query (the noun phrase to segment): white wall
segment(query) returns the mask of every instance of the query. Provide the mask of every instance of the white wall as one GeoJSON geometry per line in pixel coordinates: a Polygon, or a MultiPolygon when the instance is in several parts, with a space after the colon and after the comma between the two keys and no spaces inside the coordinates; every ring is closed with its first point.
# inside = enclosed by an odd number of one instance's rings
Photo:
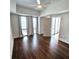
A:
{"type": "Polygon", "coordinates": [[[44,35],[45,36],[50,36],[51,28],[51,18],[49,18],[41,17],[40,20],[41,18],[40,23],[40,33],[44,35]]]}
{"type": "Polygon", "coordinates": [[[65,13],[61,15],[61,19],[60,32],[60,40],[65,41],[63,42],[69,43],[69,13],[65,13]]]}
{"type": "Polygon", "coordinates": [[[49,5],[48,6],[45,10],[42,11],[41,16],[44,16],[53,14],[57,14],[67,12],[69,9],[69,0],[56,0],[58,1],[54,1],[49,5]]]}
{"type": "Polygon", "coordinates": [[[13,14],[10,15],[11,26],[12,30],[13,38],[19,37],[19,33],[18,20],[18,16],[13,14]]]}
{"type": "Polygon", "coordinates": [[[10,29],[10,59],[12,59],[12,55],[13,49],[14,40],[13,40],[11,28],[10,29]]]}
{"type": "Polygon", "coordinates": [[[16,0],[10,0],[10,12],[15,13],[16,13],[16,0]]]}
{"type": "Polygon", "coordinates": [[[16,6],[16,13],[27,14],[31,16],[38,16],[39,14],[39,12],[35,10],[24,7],[17,5],[16,6]]]}

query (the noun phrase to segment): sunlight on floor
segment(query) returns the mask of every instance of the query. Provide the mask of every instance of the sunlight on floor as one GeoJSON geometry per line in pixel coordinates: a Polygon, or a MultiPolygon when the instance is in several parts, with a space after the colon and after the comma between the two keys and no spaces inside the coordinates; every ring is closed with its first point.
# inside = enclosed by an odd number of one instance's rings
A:
{"type": "Polygon", "coordinates": [[[56,35],[51,35],[50,44],[50,48],[54,48],[58,46],[56,46],[58,43],[59,34],[54,34],[56,35]]]}
{"type": "Polygon", "coordinates": [[[33,35],[32,44],[32,48],[35,49],[38,47],[38,43],[37,34],[35,34],[33,35]]]}
{"type": "Polygon", "coordinates": [[[28,43],[28,37],[26,35],[23,39],[23,44],[24,50],[28,50],[28,45],[29,41],[28,43]]]}

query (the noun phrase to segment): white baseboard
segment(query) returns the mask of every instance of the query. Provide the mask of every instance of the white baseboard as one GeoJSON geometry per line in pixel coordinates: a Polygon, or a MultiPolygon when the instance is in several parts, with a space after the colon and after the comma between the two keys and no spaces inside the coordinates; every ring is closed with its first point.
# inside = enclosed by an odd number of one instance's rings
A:
{"type": "Polygon", "coordinates": [[[66,41],[62,38],[59,38],[59,40],[65,43],[69,44],[70,43],[66,41]]]}
{"type": "MultiPolygon", "coordinates": [[[[13,36],[13,38],[17,38],[22,37],[24,36],[22,35],[18,36],[13,36]]],[[[30,34],[27,36],[29,36],[34,34],[30,34]]]]}
{"type": "Polygon", "coordinates": [[[10,59],[12,59],[13,48],[14,42],[12,35],[10,38],[10,59]]]}
{"type": "Polygon", "coordinates": [[[49,36],[51,35],[47,35],[43,34],[43,36],[51,37],[49,36]]]}
{"type": "Polygon", "coordinates": [[[18,38],[23,36],[21,35],[19,36],[13,36],[13,38],[18,38]]]}

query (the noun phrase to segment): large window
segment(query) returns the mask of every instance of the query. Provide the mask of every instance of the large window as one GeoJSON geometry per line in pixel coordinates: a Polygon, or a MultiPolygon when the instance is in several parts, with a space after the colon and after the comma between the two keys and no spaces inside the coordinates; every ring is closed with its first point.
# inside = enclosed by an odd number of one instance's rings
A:
{"type": "Polygon", "coordinates": [[[59,17],[53,17],[52,20],[52,25],[51,30],[51,34],[54,34],[59,33],[60,26],[60,22],[61,18],[59,17]]]}
{"type": "Polygon", "coordinates": [[[37,33],[37,17],[33,17],[33,30],[34,34],[37,33]]]}
{"type": "Polygon", "coordinates": [[[27,18],[23,16],[21,16],[21,28],[23,36],[26,35],[27,35],[27,18]]]}
{"type": "MultiPolygon", "coordinates": [[[[33,33],[36,34],[38,29],[37,28],[37,17],[33,17],[33,19],[32,17],[33,23],[31,21],[31,23],[27,23],[29,22],[27,17],[23,16],[21,16],[21,22],[20,20],[21,24],[21,29],[23,36],[28,35],[29,32],[28,31],[29,25],[32,23],[33,29],[33,33]]],[[[30,27],[30,29],[31,29],[31,28],[30,27]]]]}

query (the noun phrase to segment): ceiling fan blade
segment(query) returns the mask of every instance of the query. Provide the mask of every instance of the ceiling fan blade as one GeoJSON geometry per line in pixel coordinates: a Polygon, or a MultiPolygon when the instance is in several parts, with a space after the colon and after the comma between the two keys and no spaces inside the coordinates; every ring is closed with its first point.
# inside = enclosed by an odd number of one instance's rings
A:
{"type": "Polygon", "coordinates": [[[29,5],[32,6],[37,6],[35,5],[29,5]]]}
{"type": "Polygon", "coordinates": [[[40,0],[37,0],[37,4],[40,4],[40,0]]]}
{"type": "Polygon", "coordinates": [[[35,0],[38,2],[35,4],[30,4],[30,6],[36,7],[41,6],[45,8],[46,6],[47,8],[47,5],[51,3],[50,1],[48,2],[43,3],[39,0],[35,0]]]}
{"type": "Polygon", "coordinates": [[[50,2],[43,2],[45,3],[41,2],[41,4],[46,5],[46,4],[50,4],[52,2],[48,1],[50,2]]]}
{"type": "MultiPolygon", "coordinates": [[[[42,7],[47,7],[47,4],[41,4],[42,7]]],[[[39,5],[37,4],[33,5],[29,5],[31,6],[36,7],[39,5]]]]}

